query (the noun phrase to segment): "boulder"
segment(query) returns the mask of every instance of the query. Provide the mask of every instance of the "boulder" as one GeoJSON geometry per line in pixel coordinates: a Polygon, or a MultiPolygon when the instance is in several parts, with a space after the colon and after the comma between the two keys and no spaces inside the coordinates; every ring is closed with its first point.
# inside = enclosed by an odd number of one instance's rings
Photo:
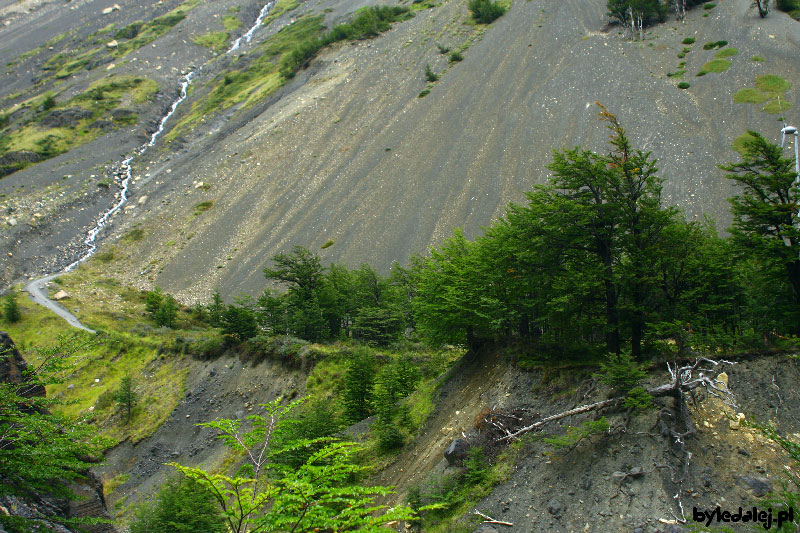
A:
{"type": "Polygon", "coordinates": [[[42,125],[49,128],[62,127],[73,127],[77,125],[80,120],[86,119],[92,117],[92,112],[89,110],[78,108],[69,108],[63,109],[53,110],[40,121],[42,125]]]}
{"type": "Polygon", "coordinates": [[[60,290],[53,295],[51,299],[54,300],[58,301],[69,298],[70,296],[66,291],[62,290],[60,290]]]}
{"type": "Polygon", "coordinates": [[[761,497],[772,491],[772,487],[770,481],[766,478],[754,476],[739,476],[740,483],[751,490],[756,497],[761,497]]]}
{"type": "Polygon", "coordinates": [[[466,440],[462,439],[454,439],[444,453],[445,458],[450,466],[461,465],[466,457],[470,446],[466,440]]]}

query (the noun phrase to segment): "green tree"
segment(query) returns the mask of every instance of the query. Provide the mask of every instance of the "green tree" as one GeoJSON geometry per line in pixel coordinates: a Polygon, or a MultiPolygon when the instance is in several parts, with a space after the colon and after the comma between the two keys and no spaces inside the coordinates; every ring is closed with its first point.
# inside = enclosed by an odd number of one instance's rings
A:
{"type": "Polygon", "coordinates": [[[135,390],[135,384],[133,380],[129,375],[124,375],[120,382],[120,386],[114,395],[114,401],[125,410],[126,416],[126,423],[130,423],[133,408],[135,407],[138,402],[138,395],[135,390]]]}
{"type": "Polygon", "coordinates": [[[170,295],[163,296],[163,298],[158,308],[153,316],[155,322],[157,326],[170,328],[174,327],[178,311],[178,305],[175,299],[170,295]]]}
{"type": "MultiPolygon", "coordinates": [[[[38,367],[33,368],[22,365],[22,381],[18,383],[0,382],[0,496],[15,496],[23,498],[40,497],[47,495],[63,498],[74,496],[68,486],[69,482],[85,478],[85,474],[109,443],[107,439],[98,438],[96,429],[81,418],[71,417],[49,411],[61,402],[57,399],[44,396],[45,386],[61,382],[59,376],[69,369],[74,358],[89,345],[81,336],[61,337],[54,347],[37,350],[38,367]]],[[[25,528],[26,520],[0,513],[0,525],[25,528]]],[[[16,349],[12,345],[0,357],[17,359],[16,349]]]]}
{"type": "Polygon", "coordinates": [[[348,419],[352,422],[357,422],[373,414],[374,409],[375,360],[371,350],[363,348],[357,348],[349,358],[345,380],[344,401],[348,419]]]}
{"type": "Polygon", "coordinates": [[[731,230],[734,240],[740,247],[743,253],[754,253],[766,263],[779,268],[790,287],[795,305],[800,305],[800,234],[798,213],[800,194],[796,182],[795,161],[784,157],[782,147],[771,143],[757,132],[749,131],[750,138],[744,145],[744,154],[741,162],[719,167],[728,173],[726,177],[739,184],[741,193],[730,199],[733,215],[733,226],[731,230]]]}
{"type": "Polygon", "coordinates": [[[288,322],[293,333],[307,340],[316,341],[325,338],[328,332],[327,325],[320,302],[320,293],[324,285],[324,269],[321,264],[320,258],[305,248],[296,246],[291,254],[278,254],[272,258],[276,267],[264,269],[264,274],[268,280],[283,282],[289,285],[287,293],[287,304],[288,322]]]}
{"type": "Polygon", "coordinates": [[[232,342],[241,342],[256,336],[258,331],[255,313],[250,308],[232,305],[229,305],[222,314],[220,324],[223,335],[232,342]]]}
{"type": "Polygon", "coordinates": [[[21,312],[14,293],[10,293],[4,298],[3,313],[4,320],[9,323],[18,323],[21,319],[21,312]]]}
{"type": "MultiPolygon", "coordinates": [[[[271,442],[277,422],[299,403],[282,406],[276,401],[262,405],[266,415],[250,415],[250,429],[244,430],[241,420],[224,419],[199,425],[218,430],[218,436],[227,446],[246,456],[245,467],[235,476],[209,473],[203,470],[172,463],[182,473],[198,482],[213,496],[220,508],[229,530],[235,533],[277,531],[306,532],[336,530],[340,531],[355,530],[381,532],[383,524],[395,520],[406,520],[412,518],[412,511],[407,507],[395,507],[391,509],[374,504],[374,498],[392,493],[387,487],[354,485],[351,480],[364,471],[366,467],[354,465],[353,455],[360,448],[355,443],[331,442],[310,457],[304,464],[296,468],[270,463],[275,453],[271,442]],[[276,473],[271,478],[267,475],[270,470],[276,473]]],[[[321,441],[313,439],[294,441],[283,449],[307,446],[321,441]]]]}
{"type": "Polygon", "coordinates": [[[218,290],[213,293],[212,300],[208,307],[209,317],[211,326],[220,327],[222,323],[222,315],[225,310],[225,306],[222,298],[218,290]]]}
{"type": "Polygon", "coordinates": [[[188,477],[179,475],[168,480],[159,490],[154,500],[138,507],[134,512],[134,518],[130,525],[130,533],[225,533],[228,529],[216,503],[206,489],[198,482],[188,477]]]}
{"type": "Polygon", "coordinates": [[[565,212],[576,222],[574,246],[585,248],[595,255],[602,266],[605,302],[607,351],[617,353],[620,349],[620,318],[624,319],[630,331],[632,355],[639,359],[646,326],[647,298],[655,283],[652,256],[664,230],[676,216],[675,209],[664,209],[661,204],[661,179],[656,176],[657,168],[650,154],[634,148],[616,117],[600,105],[600,118],[611,132],[611,150],[606,156],[578,149],[555,153],[554,161],[549,167],[554,173],[552,184],[556,189],[555,194],[571,202],[572,206],[564,204],[565,212]]]}

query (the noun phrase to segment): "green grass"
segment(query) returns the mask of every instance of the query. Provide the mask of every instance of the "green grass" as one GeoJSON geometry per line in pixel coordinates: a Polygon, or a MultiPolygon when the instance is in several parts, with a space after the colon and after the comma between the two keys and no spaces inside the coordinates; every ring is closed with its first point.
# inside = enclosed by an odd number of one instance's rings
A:
{"type": "Polygon", "coordinates": [[[262,21],[262,26],[266,26],[273,22],[276,19],[288,12],[292,11],[298,7],[298,0],[277,0],[269,15],[262,21]]]}
{"type": "Polygon", "coordinates": [[[681,82],[677,84],[677,87],[680,89],[686,89],[690,88],[690,84],[686,82],[681,82]]]}
{"type": "Polygon", "coordinates": [[[242,26],[242,22],[239,18],[234,15],[223,15],[222,18],[222,23],[226,31],[232,31],[237,29],[242,26]]]}
{"type": "MultiPolygon", "coordinates": [[[[236,105],[247,107],[261,100],[279,88],[299,70],[305,66],[323,47],[338,41],[370,38],[390,27],[390,21],[401,20],[409,15],[404,8],[373,7],[358,11],[349,23],[336,25],[329,33],[324,33],[323,15],[301,17],[293,23],[284,27],[277,33],[258,46],[254,52],[248,55],[254,57],[248,64],[239,70],[230,71],[215,81],[208,95],[194,103],[189,111],[164,138],[169,142],[192,129],[205,117],[221,110],[228,109],[236,105]]],[[[279,3],[276,8],[293,9],[297,5],[291,2],[279,3]]]]}
{"type": "Polygon", "coordinates": [[[738,91],[733,97],[734,102],[739,103],[750,103],[759,104],[764,102],[769,99],[768,97],[756,89],[752,88],[745,88],[738,91]]]}
{"type": "MultiPolygon", "coordinates": [[[[71,297],[63,303],[76,313],[81,321],[99,332],[96,336],[84,332],[76,333],[64,320],[21,295],[16,298],[22,310],[22,320],[14,324],[0,323],[9,333],[26,359],[35,364],[38,356],[36,347],[54,346],[61,335],[74,335],[90,344],[69,360],[62,382],[48,387],[47,395],[67,401],[58,409],[71,416],[88,415],[104,435],[116,442],[129,438],[134,443],[152,434],[169,416],[183,396],[187,364],[168,347],[175,345],[179,337],[187,335],[187,329],[180,331],[155,329],[142,322],[144,299],[140,291],[122,286],[117,280],[105,276],[109,266],[92,259],[74,272],[60,276],[58,287],[68,292],[71,297]],[[130,424],[125,424],[113,396],[125,374],[133,377],[140,399],[130,424]]],[[[191,323],[182,318],[184,328],[190,327],[191,323]]]]}
{"type": "Polygon", "coordinates": [[[228,32],[219,31],[221,32],[209,32],[201,36],[196,37],[192,40],[195,44],[209,48],[218,53],[223,52],[227,48],[229,36],[228,32]]]}
{"type": "Polygon", "coordinates": [[[702,76],[708,73],[721,73],[726,71],[730,68],[731,64],[729,60],[725,59],[714,59],[714,60],[707,62],[701,69],[696,76],[702,76]]]}
{"type": "Polygon", "coordinates": [[[690,45],[695,43],[696,41],[696,39],[692,37],[687,37],[682,40],[682,44],[686,45],[690,45]]]}
{"type": "Polygon", "coordinates": [[[667,76],[671,78],[681,79],[684,75],[686,73],[686,69],[680,69],[680,70],[673,72],[668,73],[667,76]]]}
{"type": "Polygon", "coordinates": [[[738,50],[735,48],[731,47],[729,48],[725,48],[717,52],[715,55],[716,58],[725,58],[733,56],[738,55],[738,50]]]}
{"type": "Polygon", "coordinates": [[[769,102],[763,107],[762,106],[762,111],[771,114],[778,114],[788,110],[792,108],[793,104],[789,102],[784,99],[776,99],[769,102]]]}
{"type": "Polygon", "coordinates": [[[765,60],[762,56],[756,55],[755,55],[750,58],[752,62],[764,62],[765,60]]]}
{"type": "Polygon", "coordinates": [[[761,75],[756,77],[755,85],[760,90],[766,93],[783,93],[787,91],[791,88],[791,85],[788,81],[781,77],[776,75],[761,75]]]}
{"type": "Polygon", "coordinates": [[[194,206],[194,215],[196,216],[201,214],[209,210],[214,206],[214,202],[209,200],[210,201],[204,201],[199,203],[194,206]]]}

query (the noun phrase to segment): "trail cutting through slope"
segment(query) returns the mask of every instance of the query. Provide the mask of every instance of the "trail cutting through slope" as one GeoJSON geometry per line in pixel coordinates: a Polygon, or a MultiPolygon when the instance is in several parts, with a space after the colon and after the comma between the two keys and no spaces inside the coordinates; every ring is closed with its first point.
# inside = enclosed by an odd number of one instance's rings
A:
{"type": "MultiPolygon", "coordinates": [[[[167,112],[161,119],[158,127],[147,142],[135,150],[133,154],[122,161],[114,173],[116,177],[121,177],[119,199],[111,208],[101,214],[96,224],[88,233],[84,243],[86,249],[79,257],[60,272],[51,274],[28,282],[24,288],[34,302],[47,308],[66,320],[71,326],[94,333],[94,331],[81,323],[78,318],[56,302],[48,298],[46,288],[47,283],[56,278],[61,274],[69,272],[90,258],[97,249],[97,238],[109,222],[112,216],[124,206],[128,199],[129,186],[132,175],[132,164],[136,157],[145,154],[156,142],[165,129],[166,124],[174,114],[181,103],[187,98],[188,89],[194,78],[202,72],[203,66],[189,72],[181,78],[179,95],[173,102],[167,112]]],[[[242,41],[249,43],[266,16],[275,4],[275,0],[271,0],[262,7],[254,23],[247,32],[234,41],[225,54],[230,54],[240,49],[242,41]]]]}

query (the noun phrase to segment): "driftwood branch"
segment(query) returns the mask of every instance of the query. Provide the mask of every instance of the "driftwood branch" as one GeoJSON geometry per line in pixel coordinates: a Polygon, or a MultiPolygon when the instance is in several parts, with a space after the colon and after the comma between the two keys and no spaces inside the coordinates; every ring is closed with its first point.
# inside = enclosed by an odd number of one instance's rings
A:
{"type": "Polygon", "coordinates": [[[481,522],[485,524],[490,524],[503,525],[513,527],[513,523],[503,521],[499,521],[475,509],[473,513],[480,516],[485,519],[481,522]]]}
{"type": "MultiPolygon", "coordinates": [[[[701,387],[728,405],[735,408],[736,404],[730,391],[721,383],[714,381],[713,375],[719,371],[718,367],[735,363],[723,360],[717,361],[703,357],[696,359],[694,363],[681,366],[667,364],[667,369],[670,375],[670,382],[646,390],[653,397],[674,396],[679,400],[679,407],[684,415],[686,407],[683,395],[688,392],[701,387]]],[[[503,441],[515,439],[524,434],[538,429],[551,422],[567,417],[620,405],[625,399],[624,395],[581,406],[547,417],[513,432],[506,431],[506,435],[497,440],[503,441]]],[[[687,436],[694,433],[693,425],[686,433],[676,433],[671,436],[679,443],[687,436]]],[[[689,420],[687,415],[684,420],[689,420]]]]}

